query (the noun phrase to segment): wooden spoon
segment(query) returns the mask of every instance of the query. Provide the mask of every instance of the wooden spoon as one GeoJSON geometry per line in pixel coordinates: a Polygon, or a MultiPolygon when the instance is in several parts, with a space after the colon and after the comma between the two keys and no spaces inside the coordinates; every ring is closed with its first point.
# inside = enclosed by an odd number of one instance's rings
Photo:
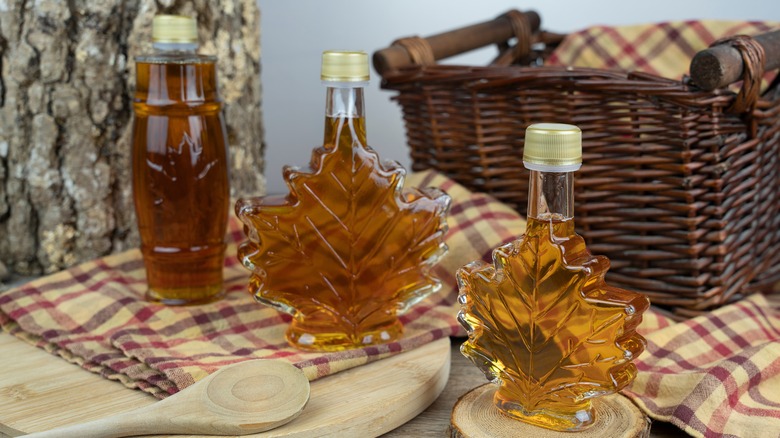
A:
{"type": "Polygon", "coordinates": [[[156,403],[124,413],[85,423],[27,435],[31,437],[80,437],[85,438],[133,436],[137,435],[170,434],[243,435],[265,431],[286,424],[298,416],[308,401],[310,393],[309,382],[301,370],[286,362],[275,360],[252,360],[234,364],[219,370],[180,392],[156,403]]]}

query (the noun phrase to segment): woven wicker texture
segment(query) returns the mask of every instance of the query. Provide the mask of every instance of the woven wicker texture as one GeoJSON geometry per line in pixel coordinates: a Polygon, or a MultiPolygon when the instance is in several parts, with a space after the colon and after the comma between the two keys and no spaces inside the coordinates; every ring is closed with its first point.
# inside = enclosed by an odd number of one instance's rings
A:
{"type": "MultiPolygon", "coordinates": [[[[762,96],[733,112],[737,94],[727,89],[704,91],[679,81],[648,74],[588,68],[504,66],[479,67],[430,65],[406,67],[384,72],[383,88],[400,92],[394,98],[402,108],[414,170],[435,168],[474,190],[489,193],[524,213],[527,204],[528,174],[521,162],[525,127],[541,121],[576,124],[583,130],[583,168],[576,176],[575,219],[592,252],[608,256],[613,263],[607,279],[612,284],[646,293],[654,304],[668,307],[679,317],[690,317],[766,288],[780,278],[780,164],[780,91],[776,80],[762,96]]],[[[746,83],[763,76],[761,55],[754,50],[744,55],[746,83]]],[[[515,58],[535,60],[546,55],[561,40],[554,34],[538,32],[527,38],[546,39],[547,48],[537,54],[520,54],[515,58]]],[[[743,51],[754,47],[740,39],[733,45],[743,51]]]]}

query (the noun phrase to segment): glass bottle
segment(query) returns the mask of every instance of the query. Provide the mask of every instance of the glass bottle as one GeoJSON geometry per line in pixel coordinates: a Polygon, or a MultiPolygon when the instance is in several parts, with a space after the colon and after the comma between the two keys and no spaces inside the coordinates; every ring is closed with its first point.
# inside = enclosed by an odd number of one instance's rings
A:
{"type": "Polygon", "coordinates": [[[309,350],[342,350],[389,342],[400,338],[403,328],[398,316],[424,297],[440,288],[440,281],[430,274],[430,268],[446,250],[444,239],[449,197],[439,190],[402,190],[405,171],[397,162],[381,162],[376,152],[367,146],[363,88],[368,82],[368,58],[365,52],[323,52],[321,78],[326,89],[324,145],[314,150],[308,171],[287,167],[283,173],[290,191],[288,196],[241,199],[236,206],[236,214],[244,222],[249,240],[239,247],[238,258],[252,272],[249,289],[258,301],[294,315],[286,336],[291,346],[309,350]]]}
{"type": "Polygon", "coordinates": [[[132,161],[134,199],[148,284],[147,299],[169,305],[182,305],[206,303],[221,298],[226,233],[229,205],[228,159],[226,132],[222,112],[222,102],[218,96],[215,57],[195,54],[198,46],[195,19],[186,17],[161,15],[153,18],[153,54],[136,57],[136,88],[133,105],[134,113],[132,161]]]}
{"type": "Polygon", "coordinates": [[[562,431],[584,429],[594,421],[592,398],[619,391],[634,379],[637,367],[631,362],[644,350],[645,341],[635,330],[650,302],[643,295],[609,286],[603,280],[610,263],[605,257],[591,255],[582,237],[575,233],[573,175],[581,166],[581,132],[576,126],[546,123],[527,127],[523,160],[530,173],[529,201],[526,233],[521,238],[493,251],[493,264],[476,261],[458,270],[461,310],[458,318],[469,334],[469,339],[461,346],[461,352],[499,386],[493,398],[495,405],[506,415],[539,426],[562,431]]]}

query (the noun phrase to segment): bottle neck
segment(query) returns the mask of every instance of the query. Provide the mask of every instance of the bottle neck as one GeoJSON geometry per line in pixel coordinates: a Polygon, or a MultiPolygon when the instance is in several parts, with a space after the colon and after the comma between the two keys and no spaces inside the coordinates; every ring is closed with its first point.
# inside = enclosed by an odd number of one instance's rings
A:
{"type": "Polygon", "coordinates": [[[362,87],[353,87],[327,86],[326,91],[326,117],[342,118],[347,117],[353,118],[358,117],[364,117],[364,95],[362,87]]]}
{"type": "MultiPolygon", "coordinates": [[[[194,43],[164,43],[154,42],[153,53],[136,57],[136,83],[134,100],[150,106],[166,106],[187,102],[189,106],[209,103],[210,107],[199,107],[198,111],[218,111],[221,107],[217,81],[216,58],[212,56],[200,55],[196,53],[198,45],[194,43]]],[[[193,112],[194,107],[188,109],[193,112]]]]}
{"type": "Polygon", "coordinates": [[[336,145],[342,143],[351,144],[354,140],[365,146],[365,121],[363,88],[359,86],[333,86],[328,84],[326,91],[326,113],[324,144],[336,145]]]}
{"type": "Polygon", "coordinates": [[[168,64],[216,64],[216,56],[197,54],[199,46],[197,42],[184,43],[178,42],[153,42],[151,52],[146,54],[141,54],[135,58],[136,62],[143,63],[168,64]]]}
{"type": "Polygon", "coordinates": [[[182,53],[195,54],[198,48],[198,43],[194,42],[189,43],[173,42],[153,42],[152,48],[157,54],[178,53],[182,53]]]}
{"type": "Polygon", "coordinates": [[[536,170],[530,170],[530,176],[528,209],[527,214],[529,218],[547,221],[561,221],[574,219],[574,193],[573,188],[574,172],[548,172],[536,170]]]}

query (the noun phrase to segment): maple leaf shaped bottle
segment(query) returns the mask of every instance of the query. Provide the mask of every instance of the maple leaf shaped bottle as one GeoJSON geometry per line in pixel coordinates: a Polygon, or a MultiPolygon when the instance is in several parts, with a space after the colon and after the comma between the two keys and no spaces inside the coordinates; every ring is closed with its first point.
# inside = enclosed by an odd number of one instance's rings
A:
{"type": "Polygon", "coordinates": [[[286,335],[288,342],[296,348],[315,350],[343,350],[393,341],[402,335],[402,326],[397,316],[440,287],[440,281],[431,275],[430,268],[448,250],[443,241],[447,229],[446,219],[450,198],[437,189],[402,190],[405,171],[397,162],[381,162],[378,156],[366,143],[363,89],[368,80],[368,58],[365,52],[323,52],[321,77],[327,89],[324,145],[314,150],[308,173],[288,166],[283,173],[289,189],[288,196],[241,199],[236,206],[236,214],[243,221],[249,240],[238,247],[238,259],[252,272],[249,289],[258,301],[293,315],[286,335]]]}
{"type": "Polygon", "coordinates": [[[591,398],[619,391],[635,378],[636,368],[632,361],[644,350],[645,341],[635,330],[649,304],[647,298],[637,293],[608,286],[603,280],[610,263],[605,257],[591,255],[581,237],[575,233],[573,214],[573,173],[581,166],[581,132],[576,126],[560,124],[535,124],[527,128],[523,160],[530,173],[528,213],[526,233],[520,239],[495,249],[492,264],[476,261],[461,268],[457,273],[461,307],[458,319],[468,332],[470,338],[461,346],[461,352],[499,386],[493,400],[501,412],[511,417],[546,428],[562,431],[584,429],[594,421],[591,398]]]}

